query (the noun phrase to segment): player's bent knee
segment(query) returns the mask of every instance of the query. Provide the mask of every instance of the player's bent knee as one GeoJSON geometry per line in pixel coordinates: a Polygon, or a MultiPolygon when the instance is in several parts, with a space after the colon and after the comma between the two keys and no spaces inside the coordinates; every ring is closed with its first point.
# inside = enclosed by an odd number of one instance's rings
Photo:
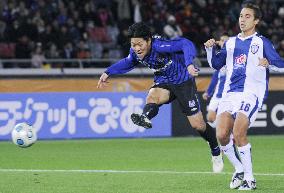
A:
{"type": "Polygon", "coordinates": [[[206,129],[206,124],[203,118],[203,116],[201,112],[198,112],[198,113],[194,115],[188,116],[187,117],[189,121],[191,126],[192,126],[192,128],[198,131],[205,131],[206,129]]]}
{"type": "Polygon", "coordinates": [[[191,124],[192,128],[198,131],[205,131],[206,127],[206,126],[205,122],[194,122],[192,123],[191,121],[191,124]]]}
{"type": "Polygon", "coordinates": [[[154,103],[158,104],[158,100],[159,102],[158,97],[148,96],[146,99],[146,103],[149,104],[150,103],[154,103]]]}
{"type": "Polygon", "coordinates": [[[223,145],[224,145],[228,144],[230,139],[230,134],[229,136],[228,132],[223,132],[217,131],[217,135],[216,133],[218,141],[223,145]]]}
{"type": "Polygon", "coordinates": [[[169,100],[169,92],[168,90],[155,88],[156,89],[150,89],[150,90],[147,97],[146,98],[146,102],[147,104],[151,103],[160,104],[158,105],[163,104],[169,100]]]}

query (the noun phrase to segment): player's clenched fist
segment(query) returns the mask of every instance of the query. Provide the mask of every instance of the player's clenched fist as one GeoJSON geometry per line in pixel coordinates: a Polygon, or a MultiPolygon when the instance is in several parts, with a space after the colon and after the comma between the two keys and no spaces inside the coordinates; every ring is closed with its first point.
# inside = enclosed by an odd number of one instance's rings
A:
{"type": "Polygon", "coordinates": [[[204,43],[204,46],[207,48],[213,47],[216,42],[215,39],[209,39],[208,41],[204,43]]]}
{"type": "Polygon", "coordinates": [[[262,67],[268,68],[269,66],[269,61],[265,58],[258,58],[259,60],[259,66],[264,66],[262,67]]]}
{"type": "Polygon", "coordinates": [[[199,69],[194,67],[194,65],[190,64],[192,65],[189,65],[187,69],[188,69],[189,74],[191,74],[193,76],[198,76],[198,73],[199,69]]]}

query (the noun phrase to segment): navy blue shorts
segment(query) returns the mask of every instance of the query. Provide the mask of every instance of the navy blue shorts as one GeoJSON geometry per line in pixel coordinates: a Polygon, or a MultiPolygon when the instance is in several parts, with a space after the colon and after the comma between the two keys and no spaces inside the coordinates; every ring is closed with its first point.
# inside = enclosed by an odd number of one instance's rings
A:
{"type": "Polygon", "coordinates": [[[171,103],[173,100],[177,99],[178,102],[182,111],[186,116],[190,116],[195,114],[199,112],[200,111],[200,107],[195,80],[191,79],[188,80],[180,84],[168,84],[166,83],[156,84],[151,88],[162,88],[168,90],[170,93],[169,102],[168,100],[165,104],[171,103]]]}

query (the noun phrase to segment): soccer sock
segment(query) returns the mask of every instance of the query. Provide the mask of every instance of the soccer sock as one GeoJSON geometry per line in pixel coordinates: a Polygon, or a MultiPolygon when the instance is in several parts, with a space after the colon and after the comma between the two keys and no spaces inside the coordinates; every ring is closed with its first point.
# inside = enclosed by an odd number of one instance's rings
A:
{"type": "Polygon", "coordinates": [[[145,105],[143,109],[143,115],[146,115],[147,117],[147,118],[151,119],[157,115],[159,110],[159,105],[155,103],[149,103],[145,105]]]}
{"type": "Polygon", "coordinates": [[[202,131],[198,131],[202,138],[203,138],[207,141],[209,145],[211,150],[211,154],[214,156],[216,156],[220,155],[220,148],[219,148],[216,136],[216,132],[214,128],[212,128],[207,122],[206,125],[206,129],[203,133],[202,131]]]}
{"type": "Polygon", "coordinates": [[[216,128],[216,124],[217,126],[216,121],[216,120],[213,122],[207,122],[212,128],[216,128]]]}
{"type": "Polygon", "coordinates": [[[244,171],[243,166],[239,158],[238,153],[237,153],[234,145],[233,142],[232,138],[231,138],[229,143],[228,144],[224,146],[220,146],[221,150],[223,151],[224,155],[226,155],[229,160],[235,169],[235,172],[238,173],[239,173],[244,171]]]}
{"type": "Polygon", "coordinates": [[[244,170],[244,179],[247,180],[251,181],[254,180],[253,174],[252,171],[252,166],[251,149],[251,145],[249,142],[247,145],[240,147],[238,147],[238,149],[242,163],[244,170]]]}

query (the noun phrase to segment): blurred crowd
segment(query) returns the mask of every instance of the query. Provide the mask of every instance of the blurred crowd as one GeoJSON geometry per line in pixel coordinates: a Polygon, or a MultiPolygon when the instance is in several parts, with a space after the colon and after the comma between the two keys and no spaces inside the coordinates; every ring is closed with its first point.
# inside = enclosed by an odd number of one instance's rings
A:
{"type": "MultiPolygon", "coordinates": [[[[127,32],[128,26],[135,22],[143,21],[148,23],[152,28],[153,33],[163,36],[170,39],[179,36],[183,36],[192,40],[196,45],[199,57],[205,57],[205,52],[203,48],[203,43],[208,39],[213,37],[217,38],[225,32],[232,36],[239,33],[238,20],[240,8],[242,1],[218,0],[0,0],[0,58],[5,59],[13,58],[20,59],[32,59],[32,63],[17,63],[2,66],[5,67],[30,67],[39,68],[44,67],[46,59],[94,59],[120,58],[128,55],[129,45],[127,37],[127,32]]],[[[258,31],[262,34],[270,39],[283,58],[284,56],[284,1],[256,0],[263,12],[263,19],[259,27],[258,31]]],[[[77,63],[65,63],[51,66],[54,67],[77,67],[77,63]]],[[[84,67],[96,67],[100,64],[86,63],[84,67]]]]}

